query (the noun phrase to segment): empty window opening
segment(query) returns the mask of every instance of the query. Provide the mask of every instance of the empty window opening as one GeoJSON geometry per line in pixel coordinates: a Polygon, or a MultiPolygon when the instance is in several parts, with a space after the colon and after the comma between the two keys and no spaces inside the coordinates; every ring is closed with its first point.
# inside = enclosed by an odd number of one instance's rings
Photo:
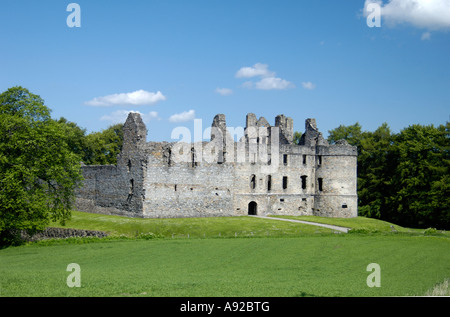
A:
{"type": "Polygon", "coordinates": [[[251,189],[255,189],[256,187],[256,177],[253,173],[253,175],[251,175],[250,182],[250,187],[251,189]]]}
{"type": "Polygon", "coordinates": [[[129,161],[128,159],[127,168],[128,172],[130,172],[132,164],[130,159],[129,161]]]}
{"type": "Polygon", "coordinates": [[[318,178],[318,185],[319,191],[323,191],[323,178],[318,178]]]}
{"type": "Polygon", "coordinates": [[[129,194],[132,194],[134,190],[134,179],[130,179],[130,189],[129,194]]]}
{"type": "Polygon", "coordinates": [[[168,166],[171,166],[171,149],[168,149],[168,155],[167,159],[168,163],[168,166]]]}
{"type": "Polygon", "coordinates": [[[287,189],[288,183],[288,177],[286,176],[283,177],[283,181],[282,183],[283,189],[287,189]]]}
{"type": "Polygon", "coordinates": [[[283,164],[286,165],[288,164],[288,156],[289,155],[285,154],[283,156],[283,164]]]}
{"type": "Polygon", "coordinates": [[[305,175],[301,176],[301,183],[302,189],[306,189],[307,187],[307,177],[308,176],[305,175]]]}
{"type": "Polygon", "coordinates": [[[306,165],[306,155],[303,155],[303,164],[306,165]]]}
{"type": "Polygon", "coordinates": [[[224,151],[220,151],[218,156],[218,160],[217,163],[219,164],[223,164],[225,161],[225,153],[224,151]]]}
{"type": "Polygon", "coordinates": [[[347,205],[348,204],[344,204],[343,203],[342,208],[348,208],[347,205]]]}
{"type": "Polygon", "coordinates": [[[308,200],[306,198],[302,198],[302,201],[305,202],[308,200]]]}
{"type": "Polygon", "coordinates": [[[128,202],[130,202],[133,196],[134,188],[134,180],[132,179],[130,179],[130,184],[129,193],[127,199],[128,202]]]}
{"type": "Polygon", "coordinates": [[[272,180],[271,175],[268,175],[267,178],[267,190],[270,191],[271,191],[272,184],[272,180]]]}
{"type": "Polygon", "coordinates": [[[319,155],[318,158],[318,165],[321,165],[322,163],[322,155],[319,155]]]}
{"type": "Polygon", "coordinates": [[[192,147],[191,152],[191,166],[193,167],[197,166],[197,162],[195,160],[195,151],[192,147]]]}
{"type": "Polygon", "coordinates": [[[248,215],[257,215],[257,203],[253,201],[248,204],[248,215]]]}
{"type": "Polygon", "coordinates": [[[177,191],[177,185],[175,183],[174,187],[174,191],[177,191]]]}
{"type": "Polygon", "coordinates": [[[284,202],[285,201],[283,197],[282,199],[281,197],[280,202],[284,202]]]}

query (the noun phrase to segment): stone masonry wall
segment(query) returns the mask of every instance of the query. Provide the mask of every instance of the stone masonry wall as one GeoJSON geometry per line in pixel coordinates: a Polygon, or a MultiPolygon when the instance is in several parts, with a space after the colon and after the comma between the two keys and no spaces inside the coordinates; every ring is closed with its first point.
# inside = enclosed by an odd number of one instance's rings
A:
{"type": "Polygon", "coordinates": [[[211,141],[188,144],[160,142],[146,142],[146,128],[139,114],[131,112],[124,126],[124,144],[116,166],[83,166],[84,186],[78,192],[76,203],[77,208],[84,211],[140,217],[159,218],[180,217],[229,216],[254,214],[263,215],[314,215],[332,217],[357,217],[356,171],[357,149],[343,141],[330,146],[318,130],[314,119],[306,119],[305,130],[299,145],[293,143],[293,123],[291,118],[280,115],[275,118],[275,126],[270,126],[264,117],[257,119],[254,114],[247,114],[245,135],[241,142],[234,142],[227,133],[225,115],[218,115],[213,119],[211,141]],[[214,148],[215,158],[208,160],[205,155],[214,148]],[[184,160],[177,160],[177,154],[183,153],[184,160]]]}

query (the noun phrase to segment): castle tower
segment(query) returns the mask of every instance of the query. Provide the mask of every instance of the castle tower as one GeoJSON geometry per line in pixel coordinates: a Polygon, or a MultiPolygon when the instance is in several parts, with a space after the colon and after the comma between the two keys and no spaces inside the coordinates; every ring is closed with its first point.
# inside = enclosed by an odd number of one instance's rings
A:
{"type": "Polygon", "coordinates": [[[139,113],[130,112],[123,127],[124,140],[123,141],[123,151],[127,151],[132,150],[138,147],[145,145],[147,136],[147,130],[145,124],[142,119],[139,113]]]}
{"type": "Polygon", "coordinates": [[[287,117],[283,115],[277,115],[275,119],[275,126],[279,128],[280,142],[282,144],[292,144],[293,142],[293,119],[289,117],[287,117]]]}

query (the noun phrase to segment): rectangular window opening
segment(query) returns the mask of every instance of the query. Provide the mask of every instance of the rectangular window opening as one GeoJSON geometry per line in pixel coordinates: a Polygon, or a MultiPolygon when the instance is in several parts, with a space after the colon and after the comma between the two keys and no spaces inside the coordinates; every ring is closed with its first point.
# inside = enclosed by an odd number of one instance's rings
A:
{"type": "Polygon", "coordinates": [[[319,191],[323,191],[323,178],[318,178],[318,185],[319,191]]]}
{"type": "Polygon", "coordinates": [[[308,176],[304,175],[302,176],[301,177],[301,184],[303,185],[301,185],[303,190],[307,188],[307,177],[308,176]]]}
{"type": "Polygon", "coordinates": [[[283,189],[287,189],[288,183],[288,177],[286,176],[283,177],[283,181],[282,183],[283,189]]]}

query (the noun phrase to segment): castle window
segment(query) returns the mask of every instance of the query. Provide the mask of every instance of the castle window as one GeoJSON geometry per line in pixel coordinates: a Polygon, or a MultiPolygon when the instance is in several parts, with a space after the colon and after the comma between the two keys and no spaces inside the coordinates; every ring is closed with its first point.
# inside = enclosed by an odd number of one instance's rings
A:
{"type": "Polygon", "coordinates": [[[307,177],[308,176],[305,175],[301,176],[301,179],[302,189],[306,189],[307,187],[307,177]]]}
{"type": "Polygon", "coordinates": [[[271,191],[272,183],[271,175],[268,175],[267,178],[267,190],[270,191],[271,191]]]}
{"type": "Polygon", "coordinates": [[[289,155],[285,154],[283,156],[283,164],[286,165],[288,164],[288,156],[289,155]]]}
{"type": "Polygon", "coordinates": [[[318,158],[318,165],[322,165],[322,155],[319,155],[318,158]]]}
{"type": "Polygon", "coordinates": [[[323,178],[318,178],[318,185],[319,191],[323,191],[323,178]]]}
{"type": "Polygon", "coordinates": [[[197,166],[197,162],[195,162],[195,151],[193,147],[191,150],[191,165],[192,167],[196,167],[197,166]]]}
{"type": "Polygon", "coordinates": [[[132,160],[128,160],[127,167],[128,172],[130,172],[131,166],[132,166],[131,161],[132,160]]]}
{"type": "Polygon", "coordinates": [[[129,194],[132,194],[134,190],[134,179],[130,179],[130,190],[129,194]]]}
{"type": "Polygon", "coordinates": [[[288,183],[288,178],[289,177],[285,176],[284,175],[282,183],[283,189],[287,189],[288,183]]]}
{"type": "Polygon", "coordinates": [[[343,204],[342,207],[343,208],[348,208],[347,204],[343,204]]]}
{"type": "Polygon", "coordinates": [[[177,185],[175,183],[174,187],[174,191],[177,191],[177,185]]]}
{"type": "Polygon", "coordinates": [[[306,202],[307,199],[306,198],[302,198],[302,201],[305,202],[306,202]]]}
{"type": "Polygon", "coordinates": [[[281,197],[280,202],[284,202],[285,201],[283,197],[282,199],[281,197]]]}
{"type": "Polygon", "coordinates": [[[303,155],[303,164],[306,165],[306,155],[303,155]]]}
{"type": "Polygon", "coordinates": [[[255,189],[256,187],[256,177],[253,173],[253,175],[251,175],[250,182],[250,187],[251,189],[255,189]]]}

